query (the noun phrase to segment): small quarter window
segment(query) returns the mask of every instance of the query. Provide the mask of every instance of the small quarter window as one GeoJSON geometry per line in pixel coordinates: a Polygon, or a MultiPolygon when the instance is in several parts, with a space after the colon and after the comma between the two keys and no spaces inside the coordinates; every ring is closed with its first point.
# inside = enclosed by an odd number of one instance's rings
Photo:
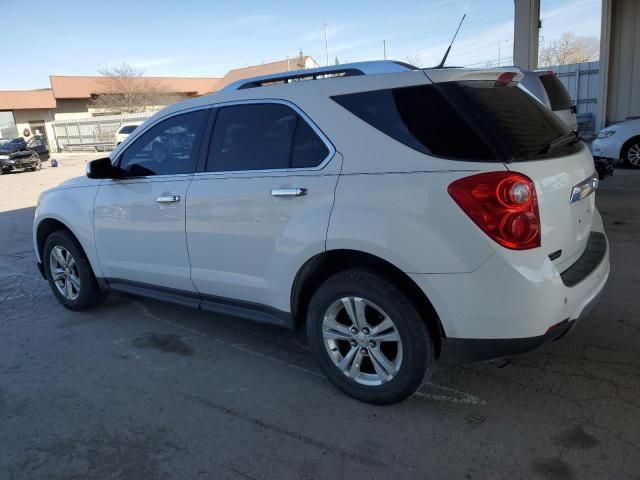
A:
{"type": "Polygon", "coordinates": [[[325,144],[305,120],[299,117],[295,133],[292,155],[292,168],[313,168],[318,166],[327,158],[329,151],[325,144]]]}

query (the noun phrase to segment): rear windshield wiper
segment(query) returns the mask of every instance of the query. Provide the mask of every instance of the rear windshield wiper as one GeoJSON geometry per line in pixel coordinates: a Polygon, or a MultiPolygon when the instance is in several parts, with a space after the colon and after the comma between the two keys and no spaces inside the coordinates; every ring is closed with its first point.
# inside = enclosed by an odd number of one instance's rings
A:
{"type": "Polygon", "coordinates": [[[559,147],[569,144],[569,145],[573,145],[579,141],[579,132],[576,130],[572,130],[552,140],[541,150],[540,150],[539,154],[548,154],[550,153],[559,147]]]}

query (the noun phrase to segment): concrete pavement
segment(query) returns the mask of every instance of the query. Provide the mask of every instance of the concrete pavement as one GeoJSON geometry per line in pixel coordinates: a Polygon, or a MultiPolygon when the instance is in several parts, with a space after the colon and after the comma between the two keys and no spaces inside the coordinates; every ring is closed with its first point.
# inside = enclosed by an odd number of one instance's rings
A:
{"type": "Polygon", "coordinates": [[[30,229],[38,191],[84,170],[85,155],[62,158],[63,168],[0,176],[0,400],[0,479],[310,479],[319,478],[532,479],[640,479],[640,276],[640,171],[619,170],[603,183],[597,199],[612,247],[612,276],[599,304],[567,337],[534,354],[509,363],[458,366],[442,364],[416,397],[395,406],[374,408],[342,395],[324,378],[308,355],[303,335],[140,299],[111,296],[103,307],[76,314],[60,306],[35,268],[30,229]]]}

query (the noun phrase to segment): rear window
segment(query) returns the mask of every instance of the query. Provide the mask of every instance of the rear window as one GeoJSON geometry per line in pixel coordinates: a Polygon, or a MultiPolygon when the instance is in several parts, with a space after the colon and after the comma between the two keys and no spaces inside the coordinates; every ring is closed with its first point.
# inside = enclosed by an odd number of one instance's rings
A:
{"type": "Polygon", "coordinates": [[[129,134],[133,132],[137,127],[137,125],[126,125],[122,127],[121,127],[119,131],[119,133],[124,134],[129,134]]]}
{"type": "Polygon", "coordinates": [[[559,78],[554,74],[548,74],[546,75],[541,75],[539,78],[545,89],[549,98],[551,109],[555,111],[560,110],[569,110],[572,106],[572,102],[570,97],[566,88],[559,78]]]}
{"type": "Polygon", "coordinates": [[[581,147],[575,144],[556,145],[550,152],[549,143],[568,132],[568,128],[549,110],[514,84],[499,85],[492,81],[469,81],[465,82],[451,82],[357,93],[332,97],[336,102],[377,129],[398,141],[420,152],[435,156],[464,161],[524,161],[557,157],[574,153],[581,147]]]}

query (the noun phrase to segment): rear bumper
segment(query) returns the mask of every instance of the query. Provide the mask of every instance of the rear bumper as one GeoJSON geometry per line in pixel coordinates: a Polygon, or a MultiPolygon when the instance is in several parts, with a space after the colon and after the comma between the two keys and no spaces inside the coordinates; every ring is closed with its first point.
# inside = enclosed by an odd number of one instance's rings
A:
{"type": "Polygon", "coordinates": [[[438,314],[447,338],[443,343],[443,352],[451,361],[469,362],[508,357],[531,351],[565,334],[592,309],[607,282],[610,271],[609,246],[598,215],[594,225],[595,230],[593,248],[587,250],[574,264],[575,268],[573,273],[566,271],[561,274],[549,258],[533,260],[533,255],[527,260],[515,264],[513,260],[518,255],[494,255],[475,271],[465,274],[429,275],[410,274],[428,296],[438,314]],[[597,243],[601,242],[599,253],[597,243]]]}
{"type": "Polygon", "coordinates": [[[472,339],[456,338],[444,339],[441,359],[449,363],[463,364],[510,358],[534,351],[546,344],[557,340],[561,338],[573,329],[578,320],[564,320],[544,334],[536,337],[512,339],[472,339]]]}

